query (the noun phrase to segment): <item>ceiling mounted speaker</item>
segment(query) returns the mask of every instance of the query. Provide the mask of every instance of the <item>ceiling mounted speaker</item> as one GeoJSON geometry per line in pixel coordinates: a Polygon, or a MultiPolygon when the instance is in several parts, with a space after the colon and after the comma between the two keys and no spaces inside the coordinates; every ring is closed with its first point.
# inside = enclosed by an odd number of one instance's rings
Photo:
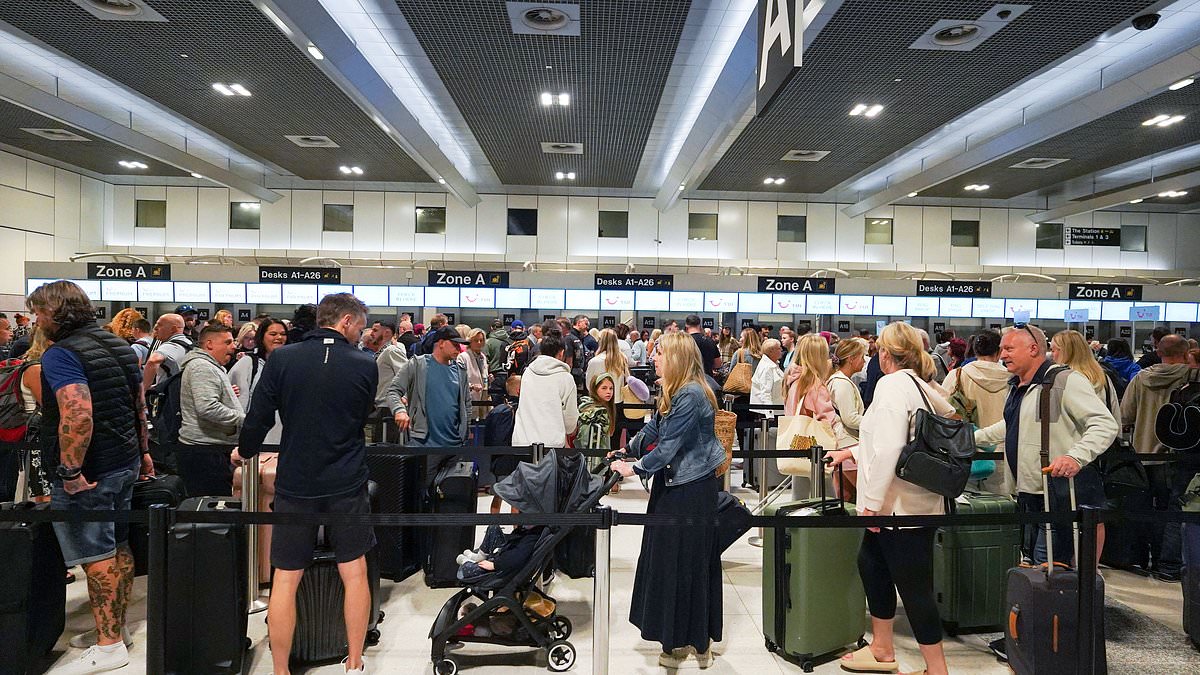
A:
{"type": "Polygon", "coordinates": [[[584,147],[582,143],[563,143],[543,142],[540,144],[543,153],[550,154],[584,154],[584,147]]]}
{"type": "Polygon", "coordinates": [[[146,0],[70,0],[75,4],[83,9],[93,16],[101,20],[116,21],[167,22],[165,18],[150,6],[146,0]]]}
{"type": "Polygon", "coordinates": [[[285,135],[286,139],[301,147],[312,148],[336,148],[340,146],[328,137],[319,135],[285,135]]]}
{"type": "Polygon", "coordinates": [[[1045,169],[1069,161],[1069,158],[1050,158],[1034,157],[1022,161],[1010,166],[1009,168],[1024,169],[1045,169]]]}
{"type": "Polygon", "coordinates": [[[784,155],[780,160],[787,161],[796,161],[815,162],[824,159],[831,151],[801,150],[791,150],[784,155]]]}
{"type": "Polygon", "coordinates": [[[958,51],[970,51],[982,44],[1010,23],[1030,9],[1030,5],[1013,4],[998,4],[993,6],[976,19],[965,20],[959,19],[943,19],[936,22],[920,37],[910,45],[910,49],[958,51]]]}
{"type": "Polygon", "coordinates": [[[68,130],[59,128],[21,128],[21,130],[48,140],[57,141],[64,141],[87,142],[92,140],[88,138],[68,130]]]}
{"type": "Polygon", "coordinates": [[[580,8],[578,4],[537,2],[507,2],[506,6],[513,34],[580,36],[580,8]]]}

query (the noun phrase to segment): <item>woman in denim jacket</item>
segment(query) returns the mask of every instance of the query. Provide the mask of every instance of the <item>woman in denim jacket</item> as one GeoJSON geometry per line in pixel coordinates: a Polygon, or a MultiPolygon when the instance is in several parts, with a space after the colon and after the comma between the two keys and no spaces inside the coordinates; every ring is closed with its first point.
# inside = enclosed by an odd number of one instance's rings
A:
{"type": "MultiPolygon", "coordinates": [[[[714,414],[718,402],[705,380],[699,349],[689,334],[673,333],[660,338],[663,393],[654,418],[628,443],[628,453],[641,458],[634,462],[614,461],[612,469],[624,476],[653,476],[653,483],[647,513],[715,519],[720,481],[715,475],[726,455],[714,432],[714,414]]],[[[629,618],[640,630],[643,639],[662,643],[661,666],[675,669],[691,654],[695,654],[702,669],[711,666],[713,658],[712,643],[722,638],[722,574],[714,527],[709,525],[651,526],[644,528],[629,618]]]]}

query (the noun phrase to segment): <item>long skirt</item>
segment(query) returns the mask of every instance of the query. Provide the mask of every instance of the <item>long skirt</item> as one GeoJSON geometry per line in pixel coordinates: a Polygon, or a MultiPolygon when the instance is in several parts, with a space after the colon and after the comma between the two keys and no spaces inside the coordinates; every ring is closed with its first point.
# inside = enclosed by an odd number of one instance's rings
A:
{"type": "MultiPolygon", "coordinates": [[[[630,622],[639,628],[643,639],[661,643],[664,651],[692,645],[699,652],[707,651],[710,641],[720,641],[722,632],[722,574],[719,551],[715,542],[715,529],[712,525],[678,526],[645,526],[634,584],[630,615],[630,622]]],[[[654,480],[647,513],[715,518],[721,480],[713,477],[678,486],[667,486],[660,473],[654,480]]]]}

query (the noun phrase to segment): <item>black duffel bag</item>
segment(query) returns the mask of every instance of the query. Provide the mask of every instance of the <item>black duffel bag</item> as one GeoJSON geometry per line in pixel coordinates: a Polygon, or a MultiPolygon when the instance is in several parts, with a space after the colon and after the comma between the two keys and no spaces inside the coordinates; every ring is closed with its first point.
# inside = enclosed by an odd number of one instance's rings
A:
{"type": "Polygon", "coordinates": [[[970,477],[972,461],[976,449],[970,423],[936,415],[928,398],[918,380],[909,374],[927,407],[916,410],[913,437],[902,449],[896,468],[896,475],[901,479],[949,499],[954,499],[961,495],[970,477]]]}

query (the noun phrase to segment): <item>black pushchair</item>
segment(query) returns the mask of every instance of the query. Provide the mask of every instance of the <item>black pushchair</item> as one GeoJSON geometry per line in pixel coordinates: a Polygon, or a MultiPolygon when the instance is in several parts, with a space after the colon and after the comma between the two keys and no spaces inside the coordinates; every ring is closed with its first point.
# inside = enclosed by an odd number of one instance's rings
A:
{"type": "MultiPolygon", "coordinates": [[[[448,642],[472,642],[514,647],[532,647],[545,649],[549,671],[560,672],[570,669],[576,661],[576,650],[568,640],[573,628],[568,617],[556,613],[557,602],[534,586],[542,574],[553,568],[555,548],[578,526],[549,526],[542,529],[527,561],[517,571],[506,574],[496,573],[477,579],[448,599],[441,609],[429,633],[432,642],[431,659],[438,675],[454,675],[458,670],[458,662],[446,653],[448,642]],[[490,629],[486,634],[465,630],[469,626],[496,626],[507,625],[504,635],[490,629]],[[472,599],[478,600],[480,605],[464,611],[462,606],[472,599]],[[533,607],[527,611],[527,602],[533,607]]],[[[585,513],[591,511],[620,477],[612,474],[605,480],[588,472],[584,457],[577,454],[564,454],[551,450],[536,464],[522,462],[512,474],[493,486],[494,493],[524,513],[585,513]]],[[[608,466],[606,461],[596,471],[602,471],[608,466]]]]}

